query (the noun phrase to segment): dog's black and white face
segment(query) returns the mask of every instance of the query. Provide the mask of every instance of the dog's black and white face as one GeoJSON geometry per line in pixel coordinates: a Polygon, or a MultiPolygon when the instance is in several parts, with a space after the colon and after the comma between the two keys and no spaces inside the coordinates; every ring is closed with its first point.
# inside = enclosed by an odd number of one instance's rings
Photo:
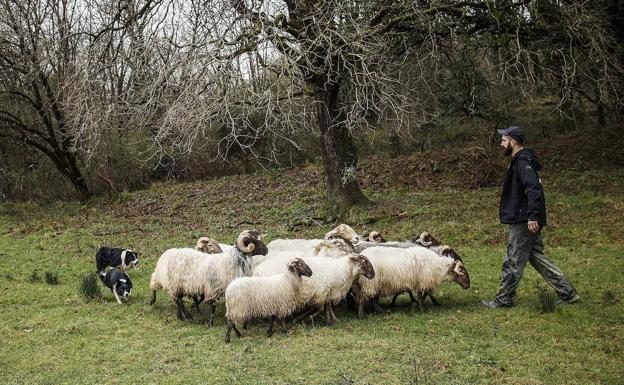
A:
{"type": "Polygon", "coordinates": [[[133,250],[126,250],[125,253],[125,258],[121,258],[125,260],[126,261],[122,262],[122,263],[129,267],[135,267],[139,264],[138,252],[133,250]]]}
{"type": "Polygon", "coordinates": [[[131,293],[132,285],[131,281],[128,279],[123,279],[123,278],[118,280],[115,289],[118,295],[125,300],[127,300],[131,293]]]}
{"type": "Polygon", "coordinates": [[[132,283],[128,275],[123,272],[117,268],[112,268],[105,274],[100,274],[100,277],[105,285],[112,291],[115,296],[117,302],[121,304],[121,299],[128,300],[130,295],[131,295],[132,283]]]}
{"type": "Polygon", "coordinates": [[[138,265],[139,261],[138,256],[138,252],[133,250],[117,248],[113,248],[104,246],[100,248],[96,254],[96,265],[98,274],[102,273],[108,266],[114,267],[119,266],[123,269],[135,267],[138,265]]]}

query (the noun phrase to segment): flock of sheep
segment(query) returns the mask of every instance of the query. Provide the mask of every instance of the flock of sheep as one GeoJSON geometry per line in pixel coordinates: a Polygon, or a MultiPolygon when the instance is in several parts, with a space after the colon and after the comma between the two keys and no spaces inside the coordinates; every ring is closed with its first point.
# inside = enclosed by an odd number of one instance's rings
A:
{"type": "Polygon", "coordinates": [[[425,231],[415,239],[404,242],[386,242],[377,231],[361,237],[349,225],[341,224],[326,234],[324,239],[276,239],[265,246],[257,230],[242,231],[233,247],[205,237],[199,239],[195,248],[181,248],[169,249],[162,254],[151,277],[150,286],[152,297],[150,304],[155,302],[157,289],[164,289],[171,295],[177,306],[177,317],[182,320],[192,320],[191,314],[184,304],[184,297],[192,298],[198,310],[201,302],[209,303],[210,312],[209,325],[213,325],[215,313],[215,301],[225,296],[227,329],[224,341],[229,342],[232,329],[240,337],[240,328],[244,328],[253,319],[269,319],[268,336],[272,335],[275,321],[281,321],[283,327],[286,316],[296,315],[296,321],[314,317],[323,311],[328,324],[337,319],[331,307],[346,299],[355,300],[360,319],[364,316],[364,305],[368,300],[377,311],[383,311],[378,303],[379,297],[394,296],[393,304],[399,294],[408,292],[412,300],[421,310],[423,300],[427,295],[437,304],[431,293],[444,281],[454,281],[466,290],[470,285],[470,279],[462,260],[452,248],[443,245],[425,231]]]}

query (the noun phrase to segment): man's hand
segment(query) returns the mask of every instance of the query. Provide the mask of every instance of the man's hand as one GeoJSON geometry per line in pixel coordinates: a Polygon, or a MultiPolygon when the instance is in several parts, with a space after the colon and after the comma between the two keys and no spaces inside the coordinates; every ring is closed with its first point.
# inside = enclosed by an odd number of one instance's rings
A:
{"type": "Polygon", "coordinates": [[[539,230],[539,223],[536,221],[528,221],[528,228],[531,233],[536,234],[539,230]]]}

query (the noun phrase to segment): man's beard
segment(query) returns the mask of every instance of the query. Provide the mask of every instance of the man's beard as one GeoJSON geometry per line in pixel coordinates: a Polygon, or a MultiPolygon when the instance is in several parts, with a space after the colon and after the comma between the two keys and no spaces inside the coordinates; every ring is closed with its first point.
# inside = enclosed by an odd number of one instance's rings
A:
{"type": "Polygon", "coordinates": [[[508,146],[503,149],[503,155],[506,156],[510,156],[512,153],[512,146],[508,146]]]}

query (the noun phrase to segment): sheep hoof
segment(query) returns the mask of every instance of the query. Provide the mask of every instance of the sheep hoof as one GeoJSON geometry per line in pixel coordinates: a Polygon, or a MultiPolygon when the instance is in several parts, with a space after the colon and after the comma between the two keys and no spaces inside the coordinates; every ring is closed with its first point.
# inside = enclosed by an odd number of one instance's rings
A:
{"type": "Polygon", "coordinates": [[[230,343],[230,338],[229,336],[225,336],[224,341],[226,343],[230,343]]]}
{"type": "Polygon", "coordinates": [[[208,320],[210,321],[206,321],[208,322],[206,323],[208,327],[213,327],[214,325],[212,320],[208,320]]]}

